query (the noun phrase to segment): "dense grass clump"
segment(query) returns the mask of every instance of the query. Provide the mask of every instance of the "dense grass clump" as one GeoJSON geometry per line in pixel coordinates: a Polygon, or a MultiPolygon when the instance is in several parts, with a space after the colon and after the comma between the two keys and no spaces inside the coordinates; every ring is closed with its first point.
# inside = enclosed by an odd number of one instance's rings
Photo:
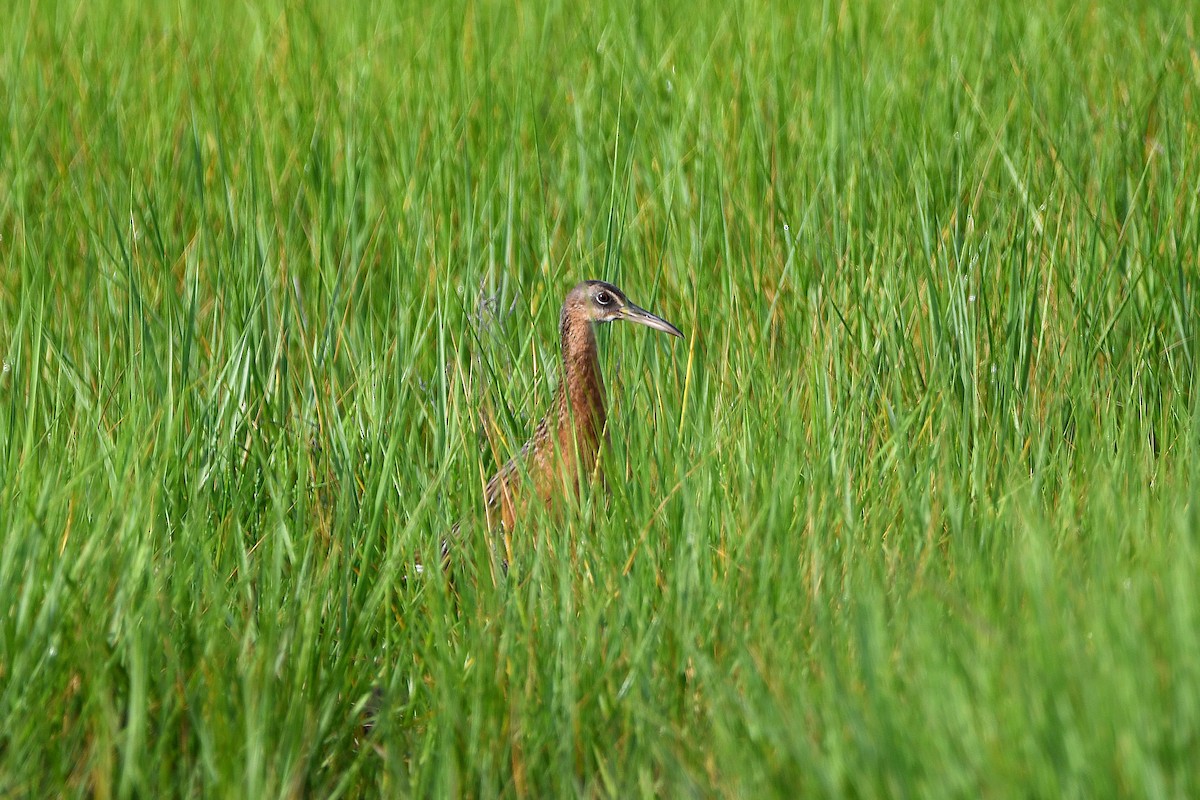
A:
{"type": "Polygon", "coordinates": [[[1195,11],[1179,3],[685,3],[205,3],[47,0],[8,10],[0,45],[0,796],[504,796],[1193,797],[1200,794],[1200,509],[1197,505],[1200,203],[1200,44],[1195,11]],[[684,343],[627,327],[601,333],[610,402],[609,495],[591,493],[564,521],[542,516],[517,533],[506,577],[481,526],[482,481],[521,444],[554,391],[558,303],[583,277],[607,278],[685,330],[684,343]],[[416,580],[410,564],[463,519],[452,585],[435,569],[416,580]],[[364,741],[358,712],[375,683],[387,690],[377,729],[364,741]]]}

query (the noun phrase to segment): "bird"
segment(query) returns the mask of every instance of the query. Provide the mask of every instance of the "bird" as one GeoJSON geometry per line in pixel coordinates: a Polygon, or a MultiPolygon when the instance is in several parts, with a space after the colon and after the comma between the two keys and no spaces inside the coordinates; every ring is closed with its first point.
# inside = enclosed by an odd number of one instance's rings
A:
{"type": "Polygon", "coordinates": [[[683,339],[683,333],[672,323],[632,303],[617,286],[601,280],[582,280],[565,295],[559,319],[562,373],[552,409],[537,425],[531,438],[486,484],[485,493],[488,529],[502,528],[510,534],[534,499],[549,507],[561,493],[579,493],[581,480],[597,472],[601,447],[609,443],[605,387],[599,364],[596,331],[598,325],[619,321],[635,323],[683,339]]]}
{"type": "MultiPolygon", "coordinates": [[[[566,295],[559,317],[559,331],[562,355],[562,373],[552,409],[537,425],[531,438],[486,484],[485,495],[488,529],[512,532],[533,499],[548,506],[563,492],[579,493],[581,481],[597,472],[600,448],[608,443],[605,385],[600,370],[595,329],[599,325],[617,321],[633,322],[684,339],[683,333],[672,323],[632,303],[618,287],[600,280],[586,280],[575,285],[566,295]]],[[[370,736],[385,705],[384,689],[377,683],[362,703],[361,734],[370,736]]],[[[458,537],[462,521],[452,527],[450,537],[441,540],[441,566],[450,574],[451,539],[458,537]]],[[[501,567],[506,573],[511,556],[507,538],[501,567]]],[[[416,573],[425,572],[418,557],[416,573]]]]}
{"type": "MultiPolygon", "coordinates": [[[[582,280],[566,294],[558,320],[562,360],[562,374],[552,410],[538,422],[530,439],[485,484],[486,530],[511,533],[530,503],[529,487],[537,501],[549,507],[562,492],[579,493],[581,479],[597,472],[600,447],[609,443],[605,387],[600,370],[595,328],[599,325],[616,321],[632,322],[684,339],[684,335],[675,325],[629,301],[624,292],[611,283],[599,280],[582,280]],[[532,486],[522,483],[527,474],[532,486]]],[[[454,541],[458,539],[465,521],[460,519],[440,543],[440,563],[448,570],[454,541]]],[[[418,556],[414,571],[423,575],[424,567],[418,556]]],[[[501,564],[506,572],[510,553],[506,552],[501,564]]]]}

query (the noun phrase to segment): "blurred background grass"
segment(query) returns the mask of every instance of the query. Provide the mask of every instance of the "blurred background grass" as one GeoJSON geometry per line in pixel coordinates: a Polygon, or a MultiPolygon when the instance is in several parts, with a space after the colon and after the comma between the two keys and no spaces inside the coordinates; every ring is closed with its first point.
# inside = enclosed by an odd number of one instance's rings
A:
{"type": "Polygon", "coordinates": [[[1193,499],[1200,429],[1196,400],[1197,253],[1200,240],[1200,61],[1195,12],[1175,3],[937,4],[922,0],[836,4],[410,3],[35,2],[11,10],[0,45],[0,795],[435,796],[1196,796],[1200,731],[1200,514],[1193,499]],[[536,523],[521,532],[509,577],[495,575],[481,517],[481,482],[497,465],[478,423],[491,415],[514,450],[548,406],[556,376],[556,319],[563,292],[582,277],[608,278],[687,333],[682,344],[620,326],[601,335],[611,406],[610,496],[563,524],[536,523]],[[452,592],[439,572],[413,582],[410,562],[465,518],[452,592]],[[376,682],[388,698],[371,742],[358,735],[358,705],[376,682]]]}

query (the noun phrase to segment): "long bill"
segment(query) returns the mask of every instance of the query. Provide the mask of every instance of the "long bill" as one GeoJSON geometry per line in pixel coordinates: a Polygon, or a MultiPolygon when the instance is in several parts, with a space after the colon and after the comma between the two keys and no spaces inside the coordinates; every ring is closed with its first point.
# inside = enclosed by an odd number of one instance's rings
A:
{"type": "Polygon", "coordinates": [[[623,310],[621,315],[624,320],[644,325],[651,328],[684,339],[682,332],[673,325],[660,317],[631,303],[627,303],[623,310]]]}

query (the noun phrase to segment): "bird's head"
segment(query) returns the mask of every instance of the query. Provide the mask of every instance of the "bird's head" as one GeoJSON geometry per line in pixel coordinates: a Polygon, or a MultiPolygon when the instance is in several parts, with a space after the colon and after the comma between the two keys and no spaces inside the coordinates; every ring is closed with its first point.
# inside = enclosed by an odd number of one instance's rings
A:
{"type": "Polygon", "coordinates": [[[594,324],[621,320],[641,324],[662,332],[683,338],[682,332],[672,324],[630,302],[621,290],[606,281],[588,280],[577,285],[567,296],[563,311],[564,317],[580,315],[594,324]]]}

